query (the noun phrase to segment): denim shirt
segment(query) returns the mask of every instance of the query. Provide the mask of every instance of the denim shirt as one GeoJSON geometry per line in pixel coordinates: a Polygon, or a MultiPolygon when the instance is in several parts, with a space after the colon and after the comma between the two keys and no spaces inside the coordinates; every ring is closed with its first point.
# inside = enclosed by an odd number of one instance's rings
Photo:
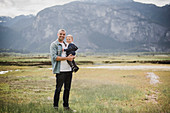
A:
{"type": "Polygon", "coordinates": [[[51,61],[52,65],[53,74],[60,73],[60,65],[61,61],[56,61],[57,56],[61,56],[62,52],[62,44],[61,46],[60,41],[59,43],[57,39],[56,41],[52,42],[50,46],[51,61]]]}

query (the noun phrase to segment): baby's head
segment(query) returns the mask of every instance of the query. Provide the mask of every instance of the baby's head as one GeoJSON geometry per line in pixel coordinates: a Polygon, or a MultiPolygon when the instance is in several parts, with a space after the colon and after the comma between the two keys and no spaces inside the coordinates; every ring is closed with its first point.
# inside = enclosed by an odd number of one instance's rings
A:
{"type": "Polygon", "coordinates": [[[71,35],[67,35],[66,40],[66,42],[70,44],[72,41],[73,43],[73,36],[71,35]]]}

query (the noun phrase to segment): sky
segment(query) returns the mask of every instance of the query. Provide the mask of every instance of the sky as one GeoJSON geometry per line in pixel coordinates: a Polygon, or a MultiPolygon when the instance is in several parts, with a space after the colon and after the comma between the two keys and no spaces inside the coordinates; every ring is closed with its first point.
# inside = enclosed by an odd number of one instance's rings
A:
{"type": "MultiPolygon", "coordinates": [[[[27,15],[31,14],[35,15],[40,11],[45,8],[50,7],[56,5],[62,5],[66,3],[72,2],[73,1],[77,1],[75,0],[0,0],[0,16],[7,16],[14,17],[20,15],[27,15]]],[[[161,7],[162,6],[167,5],[165,4],[170,4],[170,0],[133,0],[137,2],[147,3],[151,3],[161,7]]]]}

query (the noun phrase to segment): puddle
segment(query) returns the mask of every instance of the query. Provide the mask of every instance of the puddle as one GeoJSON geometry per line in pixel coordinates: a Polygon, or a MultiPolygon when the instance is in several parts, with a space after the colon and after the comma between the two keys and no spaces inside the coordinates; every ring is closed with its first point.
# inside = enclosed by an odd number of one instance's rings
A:
{"type": "Polygon", "coordinates": [[[147,76],[145,77],[150,78],[150,84],[154,85],[158,83],[159,83],[159,79],[158,81],[159,77],[159,76],[156,75],[152,72],[147,72],[147,76]]]}
{"type": "Polygon", "coordinates": [[[4,74],[10,72],[8,71],[0,71],[0,74],[4,74]]]}
{"type": "Polygon", "coordinates": [[[5,74],[9,72],[15,71],[19,71],[19,69],[15,70],[11,70],[5,71],[0,71],[0,74],[5,74]]]}
{"type": "Polygon", "coordinates": [[[52,70],[52,68],[47,68],[50,70],[52,70]]]}
{"type": "Polygon", "coordinates": [[[18,69],[16,70],[14,71],[21,71],[18,69]]]}
{"type": "Polygon", "coordinates": [[[170,66],[98,66],[94,67],[80,67],[82,68],[86,68],[99,69],[114,69],[127,70],[135,70],[133,69],[137,70],[136,69],[142,70],[149,69],[164,69],[168,70],[166,69],[170,70],[170,66]]]}

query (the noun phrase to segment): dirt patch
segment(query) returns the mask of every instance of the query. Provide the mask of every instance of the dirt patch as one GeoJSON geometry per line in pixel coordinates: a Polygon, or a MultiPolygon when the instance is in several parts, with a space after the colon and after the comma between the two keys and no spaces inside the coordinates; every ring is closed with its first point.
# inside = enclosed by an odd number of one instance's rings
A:
{"type": "Polygon", "coordinates": [[[94,69],[92,68],[97,69],[114,69],[127,70],[140,70],[153,69],[161,69],[162,70],[163,69],[170,70],[170,66],[147,66],[143,65],[142,67],[142,65],[138,66],[109,66],[105,65],[107,66],[102,65],[104,66],[100,66],[88,67],[81,67],[84,68],[89,68],[94,69]]]}
{"type": "Polygon", "coordinates": [[[170,64],[170,60],[166,60],[162,61],[103,61],[103,63],[110,63],[108,64],[117,63],[147,63],[160,64],[170,64]]]}
{"type": "Polygon", "coordinates": [[[158,98],[158,96],[159,92],[157,91],[150,90],[151,94],[146,94],[145,96],[145,100],[144,98],[145,102],[149,103],[150,102],[151,102],[155,104],[159,103],[157,102],[158,98]]]}
{"type": "Polygon", "coordinates": [[[158,81],[159,77],[159,76],[156,75],[152,72],[147,72],[148,75],[145,77],[150,78],[150,83],[151,85],[155,85],[155,84],[159,83],[159,79],[158,81]]]}

